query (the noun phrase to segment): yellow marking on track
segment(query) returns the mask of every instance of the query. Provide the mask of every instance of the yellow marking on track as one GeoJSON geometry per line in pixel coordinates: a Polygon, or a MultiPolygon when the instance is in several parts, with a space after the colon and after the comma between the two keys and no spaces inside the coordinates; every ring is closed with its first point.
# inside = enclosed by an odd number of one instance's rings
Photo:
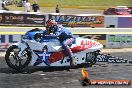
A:
{"type": "Polygon", "coordinates": [[[0,32],[0,34],[25,34],[25,32],[0,32]]]}

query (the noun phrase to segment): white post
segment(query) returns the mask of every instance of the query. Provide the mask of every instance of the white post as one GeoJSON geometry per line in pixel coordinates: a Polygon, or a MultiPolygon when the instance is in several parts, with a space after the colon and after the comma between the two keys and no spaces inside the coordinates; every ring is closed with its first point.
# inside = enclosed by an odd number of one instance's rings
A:
{"type": "Polygon", "coordinates": [[[2,0],[0,0],[0,10],[2,10],[2,0]]]}

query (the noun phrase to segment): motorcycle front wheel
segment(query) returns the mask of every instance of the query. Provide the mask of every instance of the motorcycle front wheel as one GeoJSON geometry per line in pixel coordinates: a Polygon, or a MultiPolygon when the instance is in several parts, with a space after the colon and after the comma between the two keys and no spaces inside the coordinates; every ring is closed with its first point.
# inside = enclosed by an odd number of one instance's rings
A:
{"type": "Polygon", "coordinates": [[[31,60],[31,54],[28,50],[24,50],[21,55],[21,57],[18,56],[18,54],[20,50],[17,46],[13,45],[14,46],[10,46],[6,52],[5,58],[7,65],[13,69],[18,70],[20,70],[26,67],[26,65],[27,67],[30,62],[31,60]]]}

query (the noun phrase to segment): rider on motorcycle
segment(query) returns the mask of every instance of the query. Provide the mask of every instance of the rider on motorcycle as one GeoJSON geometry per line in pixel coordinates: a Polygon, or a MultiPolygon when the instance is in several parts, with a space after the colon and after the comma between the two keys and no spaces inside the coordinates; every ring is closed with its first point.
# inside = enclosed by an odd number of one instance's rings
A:
{"type": "Polygon", "coordinates": [[[71,66],[75,65],[73,63],[73,54],[70,48],[70,47],[75,40],[72,33],[64,27],[59,25],[58,25],[56,21],[52,19],[49,19],[46,23],[46,31],[45,29],[44,34],[45,36],[43,37],[57,37],[62,45],[62,47],[64,50],[66,54],[67,55],[68,55],[70,59],[69,58],[70,64],[71,66]]]}

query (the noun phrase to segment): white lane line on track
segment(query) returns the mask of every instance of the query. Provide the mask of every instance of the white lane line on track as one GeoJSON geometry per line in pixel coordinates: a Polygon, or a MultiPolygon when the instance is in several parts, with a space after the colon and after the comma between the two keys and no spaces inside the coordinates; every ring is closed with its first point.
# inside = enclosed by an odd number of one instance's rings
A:
{"type": "Polygon", "coordinates": [[[47,75],[45,74],[39,74],[42,76],[47,75]]]}

